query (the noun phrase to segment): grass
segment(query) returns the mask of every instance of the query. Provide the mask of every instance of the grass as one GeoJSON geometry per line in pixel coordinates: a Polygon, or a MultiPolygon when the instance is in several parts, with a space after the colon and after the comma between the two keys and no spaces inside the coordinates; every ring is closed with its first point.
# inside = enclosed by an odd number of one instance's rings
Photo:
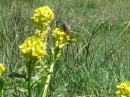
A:
{"type": "MultiPolygon", "coordinates": [[[[55,14],[55,19],[52,24],[52,28],[60,24],[58,20],[62,19],[70,23],[72,31],[71,35],[77,39],[77,42],[71,45],[63,50],[63,59],[57,62],[51,82],[49,89],[48,97],[51,97],[56,89],[67,84],[67,90],[62,92],[60,97],[74,97],[77,95],[83,95],[95,97],[115,97],[116,85],[123,81],[130,80],[129,58],[130,54],[129,46],[130,33],[126,30],[124,31],[125,27],[123,23],[126,21],[129,21],[130,16],[129,11],[130,4],[128,0],[83,0],[85,1],[79,0],[68,0],[64,1],[58,0],[27,0],[29,1],[21,0],[20,1],[14,0],[0,0],[0,42],[0,62],[6,65],[7,69],[7,75],[14,71],[19,72],[19,68],[24,65],[21,57],[21,53],[17,47],[29,36],[33,34],[33,23],[30,19],[30,17],[33,13],[33,10],[41,6],[48,5],[52,8],[55,14]],[[93,34],[91,41],[89,40],[93,34]],[[91,44],[88,47],[87,43],[91,44]],[[96,33],[93,35],[94,31],[96,33]],[[95,30],[98,29],[98,31],[95,30]]],[[[12,94],[13,88],[12,90],[11,86],[6,95],[8,97],[12,94]]],[[[18,86],[14,85],[13,87],[16,93],[19,93],[15,88],[18,86]]],[[[13,79],[6,77],[7,80],[11,82],[13,79]]]]}

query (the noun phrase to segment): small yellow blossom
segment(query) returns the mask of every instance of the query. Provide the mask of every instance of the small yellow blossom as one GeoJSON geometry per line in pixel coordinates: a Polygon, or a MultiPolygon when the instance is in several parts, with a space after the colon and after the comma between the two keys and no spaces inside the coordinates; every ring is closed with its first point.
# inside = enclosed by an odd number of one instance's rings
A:
{"type": "Polygon", "coordinates": [[[21,50],[24,56],[24,60],[27,62],[31,61],[34,60],[32,61],[36,60],[37,62],[38,59],[46,54],[46,44],[45,44],[41,41],[42,40],[34,36],[30,36],[32,37],[29,37],[25,40],[23,44],[18,47],[21,49],[21,50]]]}
{"type": "Polygon", "coordinates": [[[69,34],[65,33],[62,29],[58,28],[56,28],[52,31],[52,35],[53,47],[56,47],[63,48],[63,45],[64,47],[67,43],[68,45],[68,41],[70,40],[70,38],[69,34]]]}
{"type": "Polygon", "coordinates": [[[127,26],[129,22],[124,22],[124,25],[127,26]]]}
{"type": "Polygon", "coordinates": [[[36,29],[35,36],[40,39],[45,43],[47,38],[48,31],[45,31],[41,33],[38,29],[36,29]]]}
{"type": "Polygon", "coordinates": [[[74,38],[70,40],[73,42],[76,42],[76,39],[74,38]]]}
{"type": "Polygon", "coordinates": [[[58,47],[54,47],[56,48],[51,48],[52,56],[53,54],[55,59],[56,58],[60,56],[61,54],[61,49],[58,47]]]}
{"type": "Polygon", "coordinates": [[[54,14],[51,9],[47,6],[43,6],[45,7],[41,7],[33,11],[36,13],[30,18],[34,20],[36,28],[37,29],[45,31],[48,30],[51,22],[54,18],[54,14]]]}
{"type": "Polygon", "coordinates": [[[118,97],[130,97],[130,82],[128,81],[122,83],[121,84],[116,86],[117,90],[116,92],[117,96],[118,97]]]}
{"type": "Polygon", "coordinates": [[[3,64],[0,63],[0,74],[4,72],[5,72],[5,66],[4,68],[3,64]]]}

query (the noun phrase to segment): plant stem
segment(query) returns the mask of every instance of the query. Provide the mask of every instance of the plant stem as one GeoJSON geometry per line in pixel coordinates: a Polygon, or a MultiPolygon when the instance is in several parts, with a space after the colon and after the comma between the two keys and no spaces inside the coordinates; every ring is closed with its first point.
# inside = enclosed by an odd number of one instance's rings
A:
{"type": "MultiPolygon", "coordinates": [[[[49,84],[51,77],[52,74],[49,74],[47,77],[46,83],[44,87],[44,91],[43,92],[42,97],[46,97],[48,88],[49,86],[49,84]]],[[[50,67],[50,68],[49,72],[52,73],[53,71],[53,69],[55,62],[53,61],[50,67]]]]}
{"type": "Polygon", "coordinates": [[[2,97],[4,97],[4,94],[2,89],[2,97]]]}
{"type": "Polygon", "coordinates": [[[28,97],[32,97],[31,84],[30,86],[31,76],[31,67],[30,69],[31,65],[30,67],[31,64],[29,64],[28,71],[28,97]]]}

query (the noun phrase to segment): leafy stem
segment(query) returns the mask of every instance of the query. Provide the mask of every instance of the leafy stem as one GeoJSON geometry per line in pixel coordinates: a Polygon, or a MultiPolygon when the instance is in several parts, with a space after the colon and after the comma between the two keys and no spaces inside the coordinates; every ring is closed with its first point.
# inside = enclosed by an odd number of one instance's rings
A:
{"type": "Polygon", "coordinates": [[[32,97],[31,84],[31,64],[29,64],[28,67],[28,97],[32,97]]]}
{"type": "Polygon", "coordinates": [[[47,76],[47,78],[46,83],[44,87],[44,91],[43,92],[42,97],[46,97],[47,93],[47,92],[51,78],[52,72],[53,74],[53,70],[55,63],[55,59],[50,66],[49,72],[51,73],[47,76]]]}

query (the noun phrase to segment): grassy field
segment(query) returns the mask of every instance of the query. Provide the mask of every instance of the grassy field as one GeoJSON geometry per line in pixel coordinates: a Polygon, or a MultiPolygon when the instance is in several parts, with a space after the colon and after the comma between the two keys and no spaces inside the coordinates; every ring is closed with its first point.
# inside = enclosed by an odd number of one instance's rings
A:
{"type": "MultiPolygon", "coordinates": [[[[87,95],[84,97],[116,97],[116,85],[122,82],[130,79],[130,67],[129,69],[130,61],[130,37],[129,24],[127,28],[123,23],[130,20],[130,4],[129,0],[0,0],[0,45],[0,60],[7,68],[7,74],[5,79],[11,82],[14,79],[11,79],[7,76],[12,72],[19,72],[20,68],[24,65],[21,55],[21,53],[18,47],[26,38],[34,33],[33,23],[30,17],[33,13],[33,10],[41,6],[47,5],[54,11],[55,15],[55,19],[51,25],[51,28],[55,28],[56,26],[60,25],[59,20],[65,20],[70,24],[71,28],[71,35],[77,39],[76,43],[73,43],[63,50],[62,55],[63,53],[63,59],[59,60],[55,66],[54,74],[53,74],[50,86],[49,88],[48,97],[52,97],[54,91],[60,87],[67,87],[60,90],[59,97],[74,97],[77,95],[87,95]]],[[[10,96],[12,92],[16,92],[17,94],[19,93],[15,88],[18,86],[14,85],[7,91],[6,97],[16,97],[14,96],[10,96]]],[[[48,61],[49,64],[49,58],[48,61]]]]}

